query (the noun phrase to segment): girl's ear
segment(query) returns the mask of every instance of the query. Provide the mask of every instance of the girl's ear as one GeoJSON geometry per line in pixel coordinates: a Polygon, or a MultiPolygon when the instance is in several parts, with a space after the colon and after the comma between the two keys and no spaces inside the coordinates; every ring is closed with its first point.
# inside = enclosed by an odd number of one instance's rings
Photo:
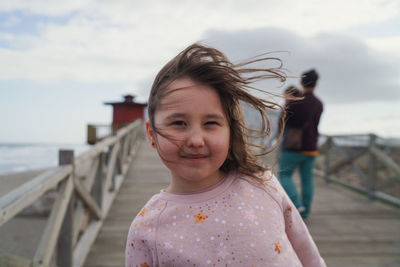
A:
{"type": "Polygon", "coordinates": [[[155,134],[152,128],[151,127],[150,122],[148,119],[145,124],[146,132],[147,136],[149,141],[153,147],[157,147],[155,145],[155,136],[154,136],[155,134]]]}

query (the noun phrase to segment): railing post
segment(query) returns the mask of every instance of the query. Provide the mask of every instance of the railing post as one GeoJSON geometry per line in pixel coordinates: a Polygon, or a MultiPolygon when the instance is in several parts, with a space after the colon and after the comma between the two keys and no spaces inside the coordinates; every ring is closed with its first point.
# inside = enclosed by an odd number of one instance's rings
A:
{"type": "MultiPolygon", "coordinates": [[[[116,152],[114,161],[111,160],[111,162],[114,166],[109,166],[110,169],[110,167],[114,170],[113,171],[111,178],[111,187],[106,189],[109,190],[114,191],[116,183],[115,182],[116,176],[118,173],[118,155],[120,152],[118,149],[116,152]]],[[[121,140],[117,140],[119,141],[115,143],[111,152],[113,151],[115,146],[119,146],[121,140]]],[[[116,131],[115,136],[117,133],[116,131]]]]}
{"type": "Polygon", "coordinates": [[[87,143],[90,144],[95,144],[97,141],[97,131],[96,126],[92,125],[87,125],[87,143]]]}
{"type": "Polygon", "coordinates": [[[104,166],[104,159],[105,155],[102,153],[98,155],[99,159],[99,164],[96,172],[96,176],[92,189],[92,195],[95,200],[101,209],[102,211],[102,199],[103,193],[102,195],[103,186],[104,170],[103,172],[104,166]]]}
{"type": "Polygon", "coordinates": [[[135,150],[136,141],[138,137],[138,135],[140,132],[139,127],[138,129],[134,129],[130,134],[129,143],[128,152],[128,156],[131,156],[131,152],[132,152],[134,148],[135,150]]]}
{"type": "MultiPolygon", "coordinates": [[[[60,232],[57,244],[57,256],[56,258],[57,266],[64,267],[71,267],[73,264],[73,246],[72,242],[73,236],[73,209],[74,197],[72,196],[68,206],[60,232]]],[[[59,150],[59,166],[64,165],[73,164],[74,158],[74,150],[59,150]]]]}
{"type": "MultiPolygon", "coordinates": [[[[369,166],[368,185],[368,195],[370,200],[374,199],[375,194],[375,190],[377,171],[377,157],[372,153],[370,149],[369,150],[369,166]]],[[[376,143],[377,136],[374,134],[370,134],[369,137],[369,148],[373,147],[376,143]]]]}
{"type": "Polygon", "coordinates": [[[327,139],[326,143],[327,143],[326,147],[325,158],[325,173],[324,177],[326,182],[328,183],[330,182],[329,173],[331,162],[331,155],[332,143],[333,141],[331,136],[328,136],[327,139]]]}

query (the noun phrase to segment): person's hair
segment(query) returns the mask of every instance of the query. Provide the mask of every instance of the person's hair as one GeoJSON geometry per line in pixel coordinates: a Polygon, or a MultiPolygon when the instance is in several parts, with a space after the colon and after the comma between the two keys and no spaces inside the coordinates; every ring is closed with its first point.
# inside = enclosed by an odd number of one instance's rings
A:
{"type": "MultiPolygon", "coordinates": [[[[165,95],[165,90],[171,82],[183,78],[189,78],[196,82],[207,85],[215,89],[218,94],[230,128],[230,145],[228,155],[220,170],[226,173],[232,170],[257,178],[257,174],[268,169],[258,161],[257,156],[252,153],[251,147],[260,147],[249,142],[249,137],[258,137],[260,138],[268,136],[270,132],[270,122],[267,113],[269,110],[279,108],[283,110],[281,106],[276,103],[257,97],[249,93],[249,89],[260,90],[250,86],[251,83],[262,79],[271,78],[277,78],[284,82],[286,75],[281,69],[282,63],[278,58],[268,57],[264,55],[253,58],[244,63],[236,64],[231,63],[223,53],[214,48],[200,44],[195,43],[186,48],[164,66],[157,75],[152,86],[148,102],[148,112],[150,125],[155,133],[165,136],[160,129],[157,128],[154,122],[154,117],[162,99],[165,95]],[[246,102],[261,114],[262,124],[261,129],[250,129],[246,127],[243,119],[240,102],[246,102]],[[279,62],[278,68],[256,68],[248,65],[267,60],[274,60],[279,62]],[[257,135],[253,135],[256,131],[257,135]]],[[[262,155],[266,154],[275,149],[275,146],[268,149],[264,148],[262,155]]]]}
{"type": "Polygon", "coordinates": [[[313,69],[308,71],[307,71],[302,74],[301,82],[304,87],[307,88],[314,88],[316,85],[317,81],[319,77],[318,73],[313,69]]]}
{"type": "Polygon", "coordinates": [[[284,94],[288,95],[286,96],[295,97],[300,97],[301,95],[301,91],[296,87],[292,85],[290,86],[289,86],[284,90],[284,94]]]}

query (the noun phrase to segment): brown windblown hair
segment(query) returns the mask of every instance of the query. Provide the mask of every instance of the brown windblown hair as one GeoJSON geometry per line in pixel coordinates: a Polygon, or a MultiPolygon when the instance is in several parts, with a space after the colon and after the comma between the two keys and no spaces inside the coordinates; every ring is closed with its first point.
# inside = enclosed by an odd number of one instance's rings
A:
{"type": "Polygon", "coordinates": [[[286,75],[281,69],[282,65],[280,59],[276,58],[259,56],[251,59],[243,63],[235,64],[231,63],[225,55],[217,49],[200,44],[192,44],[167,63],[159,72],[154,81],[150,94],[148,104],[148,112],[151,128],[158,134],[163,135],[155,126],[154,117],[156,111],[164,94],[163,93],[170,83],[177,79],[183,78],[187,77],[197,82],[207,85],[215,89],[219,96],[230,127],[230,146],[228,155],[220,170],[226,173],[232,170],[257,178],[257,174],[268,169],[260,163],[257,156],[264,155],[274,150],[277,145],[271,148],[268,148],[253,144],[249,141],[251,137],[267,137],[270,133],[270,121],[266,112],[278,108],[284,112],[281,106],[273,102],[252,95],[248,90],[256,90],[269,94],[266,92],[255,88],[249,85],[256,81],[269,78],[276,78],[282,81],[286,80],[286,75]],[[262,124],[261,129],[250,129],[246,127],[243,119],[240,102],[245,102],[258,111],[262,119],[262,124]],[[252,64],[269,60],[274,60],[279,62],[279,67],[266,69],[249,67],[252,64]],[[251,147],[257,147],[262,149],[262,153],[256,156],[252,152],[251,147]]]}

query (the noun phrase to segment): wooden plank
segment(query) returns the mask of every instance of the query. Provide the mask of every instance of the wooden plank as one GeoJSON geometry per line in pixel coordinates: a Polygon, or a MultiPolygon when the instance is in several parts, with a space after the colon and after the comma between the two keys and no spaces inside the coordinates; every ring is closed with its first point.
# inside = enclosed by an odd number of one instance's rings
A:
{"type": "Polygon", "coordinates": [[[124,266],[124,249],[127,232],[131,221],[135,215],[141,208],[144,203],[155,193],[167,185],[168,179],[168,172],[159,159],[158,156],[152,148],[142,142],[132,163],[127,173],[127,176],[120,188],[120,192],[116,197],[111,208],[109,210],[109,214],[105,219],[103,226],[89,254],[84,266],[124,266]],[[140,170],[144,168],[147,171],[146,176],[142,176],[140,170]],[[143,185],[137,183],[138,179],[143,180],[143,185]],[[156,172],[158,175],[151,175],[156,172]]]}
{"type": "Polygon", "coordinates": [[[52,257],[61,228],[65,214],[67,210],[70,199],[72,195],[73,189],[73,183],[71,175],[67,180],[62,183],[59,190],[59,195],[54,204],[45,229],[38,247],[35,254],[33,262],[33,266],[45,266],[49,265],[51,257],[52,257]]]}
{"type": "Polygon", "coordinates": [[[78,239],[80,235],[87,225],[90,219],[90,212],[86,209],[85,209],[84,205],[81,201],[77,201],[74,213],[73,233],[72,242],[73,244],[77,244],[78,240],[78,239]]]}
{"type": "Polygon", "coordinates": [[[99,154],[104,153],[106,149],[110,146],[114,145],[117,141],[118,143],[118,139],[116,136],[112,136],[103,140],[95,145],[91,147],[91,149],[85,152],[84,152],[75,158],[74,163],[75,165],[79,165],[98,156],[99,154]]]}
{"type": "Polygon", "coordinates": [[[97,143],[89,150],[81,154],[77,157],[74,160],[74,164],[77,165],[82,164],[82,162],[86,162],[86,161],[98,156],[98,154],[102,153],[109,147],[113,145],[119,141],[123,136],[129,133],[134,129],[141,129],[143,128],[143,124],[141,120],[136,120],[131,124],[126,127],[119,130],[115,136],[109,137],[97,143]]]}
{"type": "Polygon", "coordinates": [[[310,219],[306,221],[310,231],[320,250],[328,266],[393,266],[393,259],[400,259],[400,234],[398,230],[400,227],[400,211],[378,202],[369,201],[366,196],[360,195],[334,184],[326,185],[316,178],[316,186],[313,210],[310,219]],[[360,265],[356,264],[353,260],[358,257],[367,259],[360,265]],[[341,264],[337,265],[337,258],[341,258],[341,264]]]}
{"type": "Polygon", "coordinates": [[[369,134],[347,134],[343,135],[329,135],[329,137],[336,138],[347,138],[345,139],[354,138],[368,138],[369,136],[369,134]]]}
{"type": "Polygon", "coordinates": [[[395,172],[395,173],[399,178],[400,180],[400,166],[392,159],[376,146],[372,146],[371,148],[370,146],[370,151],[384,164],[393,171],[395,172]]]}
{"type": "Polygon", "coordinates": [[[92,160],[92,163],[88,174],[85,179],[85,187],[90,191],[92,187],[98,171],[98,167],[100,163],[100,158],[99,160],[100,155],[98,156],[92,160]]]}
{"type": "Polygon", "coordinates": [[[125,162],[128,154],[128,147],[130,136],[131,138],[132,131],[131,134],[128,135],[124,137],[124,139],[122,141],[121,158],[122,163],[125,162]]]}
{"type": "Polygon", "coordinates": [[[77,177],[74,177],[74,183],[75,189],[77,193],[80,198],[89,209],[95,217],[97,219],[101,219],[102,217],[101,209],[100,208],[95,201],[91,196],[91,195],[85,188],[78,179],[77,177]]]}
{"type": "Polygon", "coordinates": [[[60,149],[59,152],[59,165],[65,165],[72,164],[74,160],[74,151],[72,150],[66,150],[60,149]]]}
{"type": "Polygon", "coordinates": [[[72,191],[70,200],[67,206],[57,240],[56,251],[56,262],[58,267],[72,267],[73,245],[73,216],[74,212],[75,196],[72,191]]]}
{"type": "Polygon", "coordinates": [[[87,127],[87,143],[93,145],[91,144],[95,144],[97,140],[96,127],[96,126],[88,124],[87,127]]]}
{"type": "Polygon", "coordinates": [[[92,222],[88,227],[88,228],[85,232],[76,246],[74,251],[73,266],[83,266],[84,263],[89,253],[93,243],[94,243],[103,223],[103,221],[95,221],[97,222],[92,222]]]}
{"type": "MultiPolygon", "coordinates": [[[[74,255],[74,266],[82,266],[82,265],[90,251],[90,246],[95,240],[102,224],[103,224],[103,220],[92,224],[91,224],[85,232],[78,244],[75,250],[76,255],[74,255]]],[[[116,175],[115,186],[115,191],[108,192],[104,197],[102,211],[105,217],[109,212],[116,196],[121,187],[124,180],[124,175],[116,175]]],[[[126,158],[126,165],[132,160],[132,156],[129,150],[129,157],[126,158]]],[[[119,265],[118,262],[114,264],[119,265]]]]}
{"type": "MultiPolygon", "coordinates": [[[[374,193],[376,189],[377,170],[378,166],[377,163],[377,158],[374,154],[370,152],[368,156],[368,177],[369,177],[367,187],[369,192],[368,193],[370,199],[374,199],[374,193]]],[[[374,146],[376,142],[377,136],[373,134],[370,134],[369,147],[370,147],[374,146]]]]}
{"type": "Polygon", "coordinates": [[[114,190],[114,184],[113,179],[114,173],[116,166],[117,155],[121,144],[117,143],[112,147],[110,158],[107,164],[107,172],[105,181],[104,186],[104,191],[106,192],[114,190]]]}
{"type": "Polygon", "coordinates": [[[332,153],[333,139],[330,137],[329,136],[325,144],[326,148],[325,153],[325,164],[324,162],[325,167],[325,171],[324,178],[326,182],[329,182],[329,170],[331,165],[332,157],[332,153]]]}
{"type": "Polygon", "coordinates": [[[341,179],[335,176],[331,175],[328,178],[329,181],[332,181],[337,183],[348,188],[361,193],[368,194],[369,191],[366,189],[362,187],[356,186],[341,179]]]}
{"type": "Polygon", "coordinates": [[[117,154],[116,163],[115,161],[116,170],[115,168],[116,174],[122,174],[123,166],[123,164],[121,152],[121,145],[119,151],[117,154]]]}
{"type": "Polygon", "coordinates": [[[57,184],[71,174],[73,170],[72,166],[67,166],[63,167],[59,167],[49,170],[26,183],[0,198],[0,226],[2,225],[21,211],[25,208],[30,205],[34,202],[46,192],[50,189],[55,188],[57,184]]]}
{"type": "MultiPolygon", "coordinates": [[[[107,169],[106,174],[105,184],[104,188],[109,188],[110,180],[114,172],[113,167],[120,163],[120,172],[123,174],[115,176],[115,190],[110,192],[106,189],[102,199],[99,200],[102,205],[102,212],[105,217],[108,214],[114,199],[121,186],[125,176],[127,167],[132,158],[131,151],[120,151],[120,143],[116,143],[112,150],[107,169]],[[126,155],[119,155],[122,153],[126,153],[126,155]]],[[[84,233],[82,237],[78,243],[74,252],[74,266],[82,266],[90,250],[91,245],[94,242],[103,222],[104,221],[97,221],[91,223],[84,233]]],[[[126,137],[125,143],[137,139],[138,129],[142,125],[138,122],[135,127],[130,130],[130,134],[126,137]]],[[[98,190],[102,188],[101,181],[103,164],[100,164],[96,179],[97,183],[101,182],[97,187],[95,183],[93,190],[95,195],[98,190]]]]}
{"type": "Polygon", "coordinates": [[[350,156],[338,146],[335,146],[335,148],[341,151],[341,155],[344,159],[341,161],[340,161],[333,166],[328,170],[328,174],[332,174],[343,168],[345,166],[350,164],[354,164],[354,161],[368,152],[368,149],[364,149],[357,152],[350,156]]]}
{"type": "MultiPolygon", "coordinates": [[[[369,183],[369,177],[365,175],[363,171],[353,162],[351,165],[352,168],[358,175],[362,180],[365,186],[367,187],[369,183]]],[[[345,151],[341,148],[339,146],[335,146],[335,149],[344,157],[348,156],[347,155],[345,151]]]]}
{"type": "Polygon", "coordinates": [[[103,202],[102,213],[105,219],[110,209],[116,195],[116,191],[117,193],[123,181],[123,177],[121,175],[117,175],[116,178],[116,186],[114,191],[107,192],[104,196],[103,194],[103,202]]]}
{"type": "MultiPolygon", "coordinates": [[[[87,256],[90,251],[90,247],[95,240],[100,229],[104,221],[98,221],[96,222],[92,222],[88,228],[85,232],[75,248],[74,257],[74,266],[82,266],[87,256]]],[[[103,201],[104,205],[103,206],[103,213],[106,217],[110,209],[114,199],[121,186],[124,179],[124,175],[118,175],[116,178],[116,188],[115,192],[111,192],[106,194],[103,201]]],[[[128,165],[132,157],[126,158],[128,165]]]]}
{"type": "MultiPolygon", "coordinates": [[[[56,256],[56,260],[57,266],[62,267],[69,267],[72,265],[73,243],[73,217],[75,205],[75,196],[72,191],[70,199],[67,203],[66,209],[63,217],[61,227],[58,236],[57,241],[56,256]]],[[[64,165],[73,164],[74,158],[74,150],[64,150],[60,149],[59,152],[59,165],[64,165]]],[[[75,172],[73,172],[69,179],[74,180],[75,176],[75,172]]],[[[52,250],[49,247],[48,250],[52,250]]]]}
{"type": "Polygon", "coordinates": [[[6,254],[0,254],[0,266],[3,267],[30,267],[32,262],[31,260],[14,255],[6,254]]]}
{"type": "Polygon", "coordinates": [[[400,179],[399,176],[393,176],[395,177],[386,178],[378,183],[376,186],[377,189],[380,189],[385,188],[391,186],[396,183],[399,182],[400,179]]]}
{"type": "Polygon", "coordinates": [[[93,198],[95,199],[97,204],[102,208],[103,182],[103,178],[105,175],[105,167],[104,169],[105,161],[105,156],[104,154],[100,154],[98,160],[99,158],[99,164],[96,173],[95,179],[91,190],[93,198]]]}
{"type": "MultiPolygon", "coordinates": [[[[85,210],[82,203],[78,202],[75,210],[74,221],[74,225],[73,230],[74,228],[73,239],[73,244],[76,244],[79,235],[82,229],[85,225],[89,218],[88,217],[89,215],[85,210]]],[[[101,154],[98,154],[100,155],[93,159],[88,173],[84,181],[85,186],[89,191],[92,189],[98,170],[99,172],[99,167],[101,154]]],[[[101,206],[101,202],[97,204],[100,204],[97,206],[101,206]]]]}
{"type": "Polygon", "coordinates": [[[124,175],[125,176],[128,170],[130,165],[129,166],[130,161],[126,162],[125,162],[122,167],[122,175],[124,175]]]}

